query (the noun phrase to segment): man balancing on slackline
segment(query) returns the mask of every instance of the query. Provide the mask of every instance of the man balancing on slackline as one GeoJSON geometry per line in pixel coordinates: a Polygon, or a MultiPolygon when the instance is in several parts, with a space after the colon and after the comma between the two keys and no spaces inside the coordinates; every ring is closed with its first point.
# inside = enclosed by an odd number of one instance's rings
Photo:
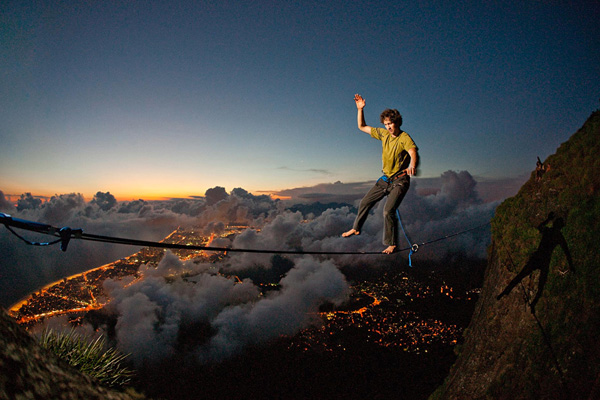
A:
{"type": "Polygon", "coordinates": [[[396,210],[399,206],[410,186],[410,176],[415,175],[418,158],[417,148],[411,137],[405,132],[400,129],[402,122],[402,117],[397,109],[385,109],[379,117],[385,128],[376,128],[366,125],[363,110],[365,106],[365,100],[357,93],[354,98],[357,108],[357,118],[358,128],[372,137],[382,142],[382,149],[383,175],[361,201],[355,221],[352,229],[342,234],[343,238],[359,234],[367,218],[369,212],[377,202],[387,195],[384,211],[384,233],[383,244],[389,246],[382,252],[389,255],[396,250],[398,233],[396,210]]]}

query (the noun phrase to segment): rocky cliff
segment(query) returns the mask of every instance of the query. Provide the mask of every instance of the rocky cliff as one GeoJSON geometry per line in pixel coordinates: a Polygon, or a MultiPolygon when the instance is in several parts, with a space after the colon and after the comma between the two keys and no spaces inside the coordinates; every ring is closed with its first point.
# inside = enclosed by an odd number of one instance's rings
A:
{"type": "Polygon", "coordinates": [[[551,156],[544,163],[539,172],[534,171],[517,195],[504,201],[497,209],[492,222],[492,243],[488,252],[488,264],[481,295],[472,320],[465,334],[465,342],[458,350],[460,354],[444,384],[431,396],[435,399],[600,399],[600,344],[598,340],[600,327],[600,110],[593,113],[581,128],[551,156]]]}
{"type": "Polygon", "coordinates": [[[33,338],[11,318],[7,315],[4,309],[0,309],[0,399],[86,399],[121,400],[132,399],[129,395],[123,393],[115,392],[100,386],[89,377],[70,367],[67,362],[58,358],[38,345],[37,341],[33,338]]]}

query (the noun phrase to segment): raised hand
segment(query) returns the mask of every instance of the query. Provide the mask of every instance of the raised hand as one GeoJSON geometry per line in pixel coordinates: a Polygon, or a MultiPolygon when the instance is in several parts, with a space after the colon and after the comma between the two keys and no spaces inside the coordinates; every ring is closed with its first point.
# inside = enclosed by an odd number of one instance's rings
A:
{"type": "Polygon", "coordinates": [[[356,103],[357,109],[363,109],[365,106],[365,102],[364,98],[360,95],[359,94],[355,94],[354,99],[356,103]]]}

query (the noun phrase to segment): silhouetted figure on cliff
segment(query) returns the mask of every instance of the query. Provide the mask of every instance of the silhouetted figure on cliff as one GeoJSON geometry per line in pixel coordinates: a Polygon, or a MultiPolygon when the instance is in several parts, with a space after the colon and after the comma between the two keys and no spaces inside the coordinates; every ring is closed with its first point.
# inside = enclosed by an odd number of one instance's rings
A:
{"type": "Polygon", "coordinates": [[[547,167],[545,163],[542,163],[539,157],[537,157],[536,168],[536,180],[537,182],[541,181],[544,174],[547,170],[550,167],[547,167]]]}
{"type": "Polygon", "coordinates": [[[524,267],[519,273],[497,297],[498,300],[504,296],[510,293],[513,288],[527,276],[531,275],[535,270],[540,269],[538,289],[535,297],[530,304],[532,311],[540,298],[548,277],[552,253],[557,246],[561,246],[567,258],[570,270],[575,272],[572,261],[571,255],[564,237],[560,231],[565,225],[564,220],[560,217],[555,219],[555,215],[552,211],[546,220],[541,223],[537,228],[542,235],[538,249],[533,253],[524,267]],[[554,221],[551,228],[546,226],[552,219],[554,221]]]}

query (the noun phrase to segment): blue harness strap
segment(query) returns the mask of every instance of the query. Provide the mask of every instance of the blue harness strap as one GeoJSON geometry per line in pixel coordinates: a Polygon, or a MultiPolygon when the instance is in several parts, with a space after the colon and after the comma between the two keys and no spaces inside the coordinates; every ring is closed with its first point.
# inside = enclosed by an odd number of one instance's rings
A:
{"type": "Polygon", "coordinates": [[[403,226],[399,211],[396,208],[396,213],[398,218],[399,224],[402,230],[406,240],[410,248],[410,251],[408,256],[409,266],[412,267],[412,262],[411,258],[412,254],[417,252],[419,247],[418,244],[412,244],[406,233],[406,232],[403,226]]]}
{"type": "Polygon", "coordinates": [[[388,178],[385,174],[383,175],[379,178],[379,180],[383,180],[384,182],[388,183],[390,182],[390,178],[388,178]]]}

